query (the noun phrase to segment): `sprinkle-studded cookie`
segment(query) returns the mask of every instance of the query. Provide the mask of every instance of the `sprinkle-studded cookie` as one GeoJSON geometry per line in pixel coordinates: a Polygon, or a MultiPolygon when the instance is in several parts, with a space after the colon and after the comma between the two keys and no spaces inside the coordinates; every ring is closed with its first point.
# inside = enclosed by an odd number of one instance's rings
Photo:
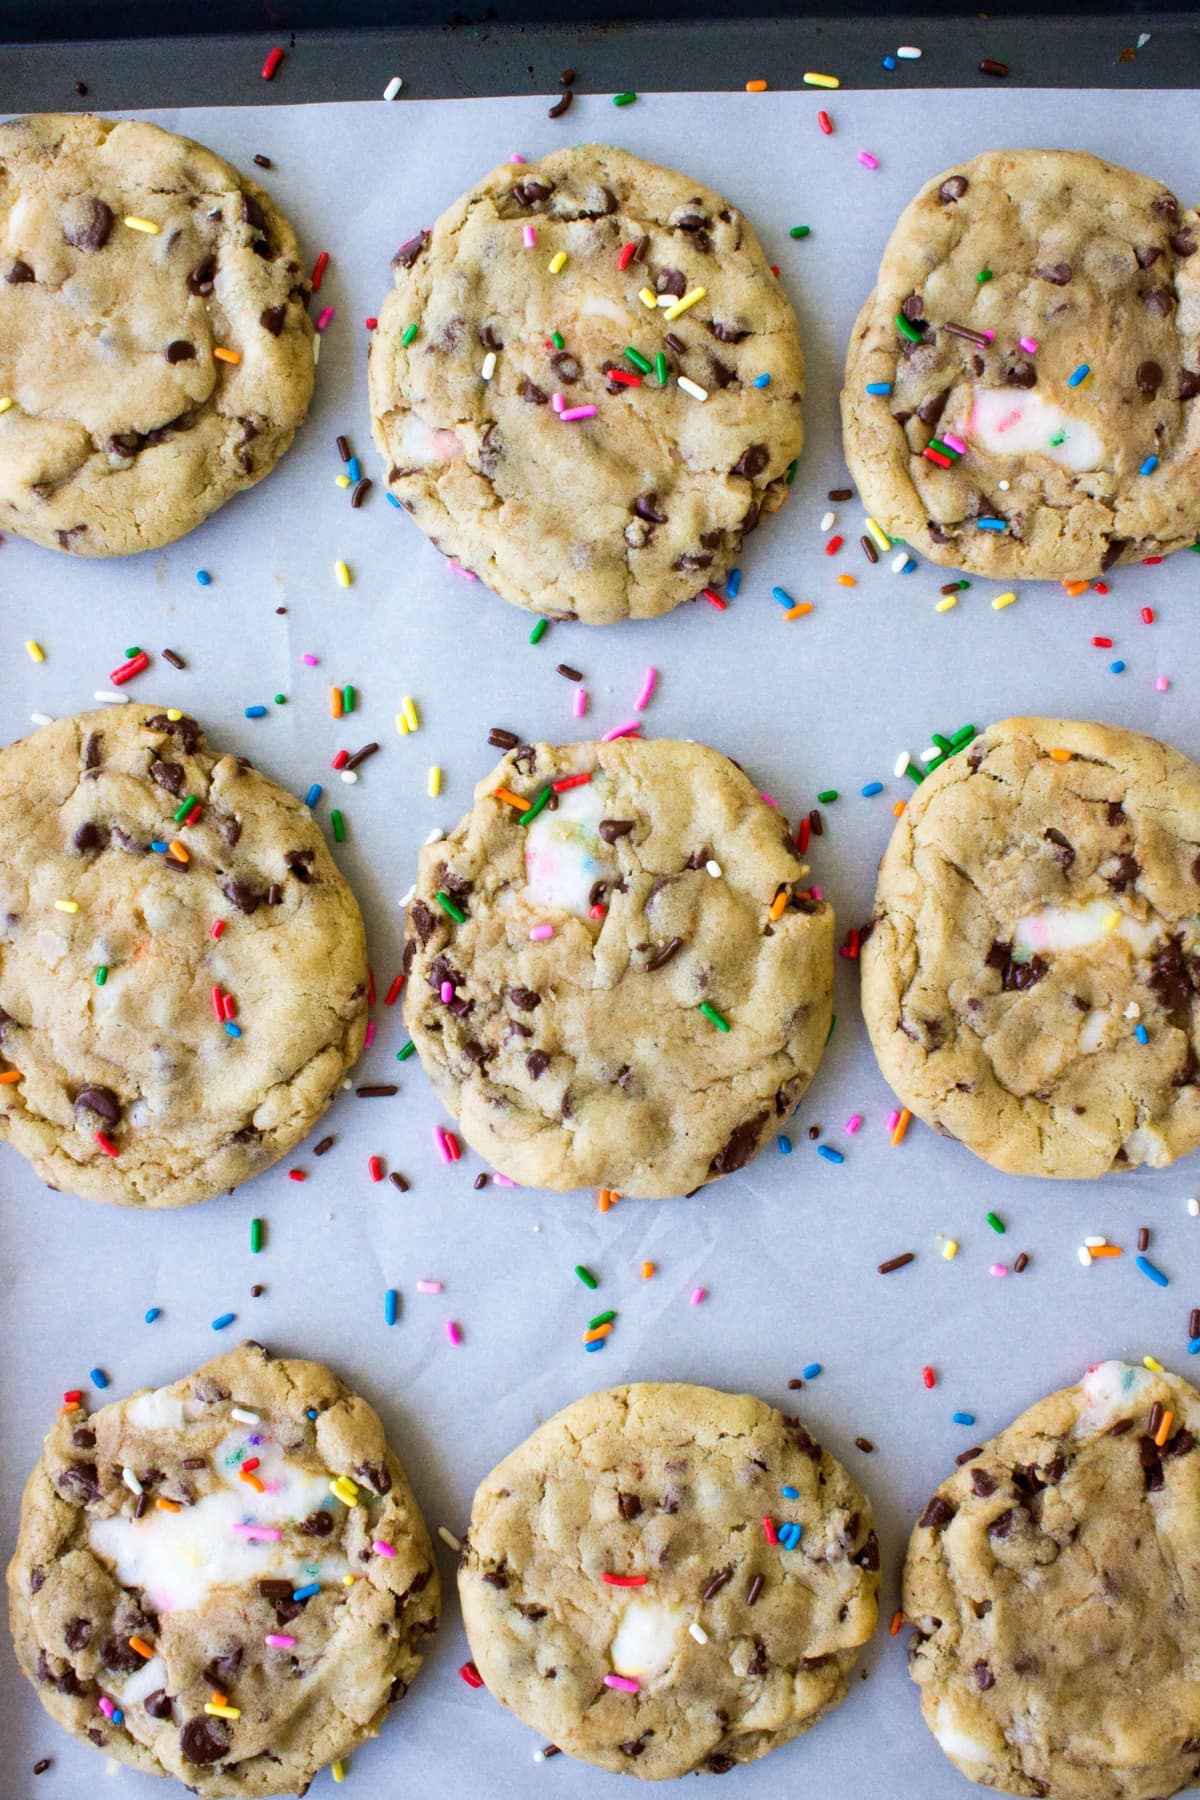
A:
{"type": "Polygon", "coordinates": [[[443,552],[509,600],[535,612],[597,624],[660,614],[722,582],[744,535],[785,497],[787,475],[802,445],[803,360],[795,317],[745,217],[700,183],[605,145],[558,151],[536,163],[500,165],[437,221],[402,245],[393,261],[396,286],[383,305],[371,349],[371,410],[391,492],[443,552]]]}
{"type": "Polygon", "coordinates": [[[693,1385],[644,1383],[593,1394],[562,1410],[501,1462],[477,1489],[458,1581],[474,1664],[493,1695],[563,1751],[607,1769],[655,1780],[695,1772],[723,1773],[801,1735],[846,1696],[848,1672],[876,1624],[880,1558],[868,1502],[844,1468],[794,1419],[753,1398],[693,1385]]]}
{"type": "Polygon", "coordinates": [[[1200,1394],[1178,1376],[1106,1361],[1090,1369],[1079,1384],[1042,1399],[993,1440],[958,1457],[960,1468],[934,1493],[912,1533],[904,1577],[904,1621],[915,1628],[909,1657],[926,1724],[962,1774],[992,1790],[1044,1800],[1163,1800],[1200,1777],[1200,1699],[1195,1546],[1200,1504],[1200,1394]]]}
{"type": "Polygon", "coordinates": [[[373,1410],[318,1363],[276,1359],[249,1342],[168,1387],[143,1391],[88,1415],[76,1405],[62,1410],[25,1489],[17,1548],[8,1572],[11,1624],[20,1665],[49,1714],[69,1731],[140,1772],[173,1775],[204,1799],[303,1793],[316,1772],[374,1736],[421,1666],[424,1639],[438,1623],[439,1581],[426,1529],[404,1473],[373,1410]]]}
{"type": "Polygon", "coordinates": [[[940,765],[913,794],[881,862],[872,926],[862,952],[863,1008],[879,1065],[906,1107],[1001,1170],[1017,1174],[1088,1177],[1145,1164],[1161,1168],[1200,1144],[1200,767],[1154,739],[1098,723],[1015,718],[994,726],[940,765]]]}
{"type": "Polygon", "coordinates": [[[627,1195],[656,1198],[684,1193],[743,1166],[784,1123],[815,1072],[830,1025],[833,913],[810,889],[782,819],[735,764],[701,744],[625,739],[604,743],[518,746],[476,787],[474,808],[447,839],[424,849],[407,923],[406,1021],[441,1100],[459,1120],[468,1142],[506,1175],[531,1186],[561,1190],[595,1185],[627,1195]]]}
{"type": "Polygon", "coordinates": [[[305,310],[309,291],[293,229],[264,191],[211,151],[147,123],[43,114],[0,125],[0,527],[44,545],[94,557],[121,554],[162,546],[185,534],[239,490],[261,479],[286,451],[306,411],[313,387],[313,332],[305,310]]]}
{"type": "Polygon", "coordinates": [[[50,1185],[91,1198],[135,1206],[173,1206],[204,1199],[251,1177],[286,1153],[324,1111],[364,1043],[367,976],[364,931],[358,907],[305,807],[241,759],[209,750],[198,725],[184,714],[132,704],[56,721],[0,753],[0,1131],[50,1185]]]}
{"type": "Polygon", "coordinates": [[[1091,578],[1112,566],[1190,545],[1200,528],[1200,219],[1160,183],[1078,152],[989,152],[933,178],[904,212],[886,248],[876,284],[856,323],[848,351],[842,405],[846,458],[869,513],[890,533],[938,563],[996,577],[1091,578]]]}

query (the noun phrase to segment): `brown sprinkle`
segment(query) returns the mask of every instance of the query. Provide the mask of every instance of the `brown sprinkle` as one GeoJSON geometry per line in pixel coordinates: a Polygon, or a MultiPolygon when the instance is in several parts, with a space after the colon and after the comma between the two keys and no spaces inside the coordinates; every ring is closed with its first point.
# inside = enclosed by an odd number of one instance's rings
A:
{"type": "Polygon", "coordinates": [[[750,1582],[746,1597],[746,1605],[751,1608],[756,1602],[762,1590],[764,1583],[764,1578],[761,1573],[756,1573],[750,1582]]]}
{"type": "Polygon", "coordinates": [[[1189,1339],[1194,1339],[1200,1335],[1200,1307],[1191,1309],[1189,1317],[1189,1327],[1188,1331],[1189,1339]]]}
{"type": "Polygon", "coordinates": [[[1024,1271],[1028,1264],[1029,1260],[1027,1253],[1021,1252],[1014,1261],[1013,1268],[1013,1272],[1018,1274],[1024,1271]]]}
{"type": "Polygon", "coordinates": [[[974,1446],[958,1454],[955,1459],[957,1466],[962,1466],[978,1457],[982,1452],[982,1446],[974,1446]]]}
{"type": "Polygon", "coordinates": [[[473,1184],[474,1190],[478,1191],[486,1187],[488,1178],[486,1173],[480,1172],[475,1178],[473,1184]]]}
{"type": "Polygon", "coordinates": [[[335,440],[337,449],[340,457],[343,462],[349,462],[351,455],[351,451],[349,443],[345,436],[339,434],[335,440]]]}
{"type": "Polygon", "coordinates": [[[865,1454],[870,1454],[874,1452],[875,1446],[873,1442],[865,1437],[860,1436],[855,1438],[854,1442],[858,1449],[865,1454]]]}
{"type": "Polygon", "coordinates": [[[712,1576],[702,1591],[701,1598],[705,1601],[711,1600],[732,1578],[732,1568],[727,1567],[712,1576]]]}
{"type": "Polygon", "coordinates": [[[1150,1240],[1150,1229],[1144,1226],[1138,1229],[1137,1242],[1137,1248],[1139,1253],[1143,1253],[1149,1248],[1150,1240]]]}
{"type": "Polygon", "coordinates": [[[1006,77],[1009,73],[1009,66],[1002,62],[989,58],[983,58],[978,65],[980,72],[996,78],[1006,77]]]}
{"type": "Polygon", "coordinates": [[[574,82],[576,78],[576,70],[572,67],[565,70],[560,74],[559,79],[560,85],[564,87],[570,87],[574,82]]]}
{"type": "Polygon", "coordinates": [[[41,1758],[33,1767],[32,1773],[36,1776],[46,1772],[51,1766],[51,1758],[41,1758]]]}
{"type": "Polygon", "coordinates": [[[803,1388],[805,1382],[800,1378],[790,1378],[787,1383],[788,1390],[799,1390],[803,1388]]]}
{"type": "Polygon", "coordinates": [[[366,760],[380,749],[379,742],[371,742],[366,745],[349,757],[344,766],[345,770],[355,770],[366,760]]]}
{"type": "Polygon", "coordinates": [[[1147,1425],[1147,1436],[1155,1437],[1162,1423],[1164,1410],[1161,1402],[1155,1401],[1151,1408],[1147,1425]]]}
{"type": "Polygon", "coordinates": [[[333,1146],[335,1139],[334,1135],[329,1135],[318,1142],[314,1147],[313,1154],[318,1157],[323,1156],[333,1146]]]}
{"type": "Polygon", "coordinates": [[[909,1264],[915,1260],[915,1253],[907,1252],[886,1261],[877,1266],[877,1272],[881,1274],[889,1274],[909,1264]]]}
{"type": "Polygon", "coordinates": [[[827,497],[832,502],[846,502],[853,498],[853,488],[837,488],[839,489],[829,490],[827,497]]]}
{"type": "Polygon", "coordinates": [[[556,666],[556,672],[565,678],[573,682],[577,682],[583,679],[582,673],[571,666],[564,663],[561,663],[556,666]]]}
{"type": "Polygon", "coordinates": [[[357,1097],[391,1097],[399,1092],[399,1084],[368,1084],[357,1087],[356,1092],[357,1097]]]}
{"type": "Polygon", "coordinates": [[[569,109],[574,97],[573,91],[568,87],[558,101],[548,109],[548,118],[557,119],[563,116],[569,109]]]}
{"type": "Polygon", "coordinates": [[[488,742],[491,746],[507,750],[514,748],[519,744],[520,740],[517,735],[503,728],[494,727],[489,731],[488,742]]]}
{"type": "Polygon", "coordinates": [[[251,1297],[256,1298],[261,1297],[265,1290],[263,1284],[253,1284],[250,1290],[251,1297]]]}
{"type": "Polygon", "coordinates": [[[409,1191],[409,1183],[402,1175],[397,1172],[390,1172],[388,1179],[401,1193],[409,1191]]]}
{"type": "Polygon", "coordinates": [[[181,670],[186,668],[186,664],[183,658],[178,655],[173,649],[165,648],[161,652],[162,658],[175,668],[181,670]]]}
{"type": "Polygon", "coordinates": [[[350,501],[351,508],[355,509],[359,508],[373,484],[369,477],[363,476],[352,490],[350,501]]]}
{"type": "Polygon", "coordinates": [[[944,596],[957,594],[960,590],[958,581],[953,581],[942,586],[938,591],[944,596]]]}

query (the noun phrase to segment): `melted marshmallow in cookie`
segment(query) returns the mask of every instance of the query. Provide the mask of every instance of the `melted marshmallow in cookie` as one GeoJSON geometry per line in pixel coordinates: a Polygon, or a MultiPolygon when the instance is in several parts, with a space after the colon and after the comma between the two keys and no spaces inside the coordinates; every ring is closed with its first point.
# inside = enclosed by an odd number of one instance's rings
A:
{"type": "Polygon", "coordinates": [[[569,912],[584,918],[589,914],[591,892],[597,880],[611,881],[614,868],[598,831],[606,812],[595,782],[563,791],[554,810],[545,808],[527,829],[525,852],[526,874],[525,899],[534,907],[569,912]]]}

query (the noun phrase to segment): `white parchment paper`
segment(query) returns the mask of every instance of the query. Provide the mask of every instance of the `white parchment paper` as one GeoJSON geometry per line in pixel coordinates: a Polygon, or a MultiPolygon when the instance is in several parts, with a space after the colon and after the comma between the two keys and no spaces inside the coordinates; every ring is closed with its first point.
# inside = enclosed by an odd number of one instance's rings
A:
{"type": "MultiPolygon", "coordinates": [[[[454,824],[492,760],[489,725],[562,740],[578,735],[560,659],[586,672],[592,734],[628,717],[647,663],[661,672],[646,731],[703,738],[738,758],[794,818],[827,786],[842,791],[810,859],[845,928],[868,916],[876,861],[891,828],[895,756],[941,732],[1023,711],[1102,718],[1148,730],[1197,755],[1198,556],[1113,573],[1107,598],[1027,584],[1007,611],[989,608],[1000,585],[977,581],[951,615],[934,613],[941,570],[898,576],[861,558],[859,506],[837,508],[847,550],[827,560],[819,527],[828,489],[844,485],[836,402],[844,344],[895,217],[928,175],[989,147],[1081,147],[1163,179],[1190,203],[1200,190],[1193,95],[1001,91],[649,95],[625,111],[586,97],[556,124],[541,100],[404,102],[150,114],[248,167],[258,151],[277,164],[264,178],[297,225],[309,256],[332,253],[319,304],[333,304],[310,422],[276,473],[169,551],[118,562],[78,561],[11,540],[0,551],[0,739],[21,736],[34,714],[81,710],[134,643],[156,656],[135,696],[196,713],[217,745],[241,751],[301,795],[318,780],[349,822],[339,859],[365,907],[381,997],[400,962],[403,894],[427,832],[454,824]],[[392,251],[498,160],[589,138],[611,140],[708,181],[749,213],[796,304],[809,360],[808,441],[790,503],[746,544],[741,598],[722,616],[701,602],[652,623],[600,630],[556,625],[531,649],[529,616],[456,577],[379,487],[356,514],[335,484],[341,431],[377,477],[366,412],[364,319],[383,303],[392,251]],[[377,737],[384,747],[350,788],[329,772],[330,754],[377,737]],[[335,725],[325,699],[331,680],[357,686],[361,710],[335,725]],[[417,698],[423,728],[400,739],[392,721],[403,694],[417,698]],[[776,583],[816,610],[787,624],[769,591],[776,583]],[[441,796],[427,797],[429,765],[444,769],[441,796]],[[355,572],[349,591],[334,582],[339,557],[355,572]],[[160,660],[163,645],[188,659],[183,673],[160,660]],[[30,637],[47,652],[35,668],[21,646],[30,637]],[[814,123],[821,105],[835,118],[830,139],[814,123]]],[[[475,1482],[545,1416],[592,1387],[634,1378],[689,1378],[789,1402],[869,1489],[884,1543],[886,1622],[909,1522],[957,1453],[1102,1356],[1156,1354],[1184,1369],[1188,1305],[1200,1299],[1200,1225],[1185,1209],[1200,1163],[1088,1185],[1007,1180],[922,1128],[893,1151],[885,1127],[891,1104],[859,1020],[855,966],[838,960],[837,1031],[781,1157],[775,1150],[694,1200],[623,1204],[602,1218],[586,1199],[472,1186],[478,1159],[445,1169],[430,1140],[439,1113],[415,1059],[397,1070],[400,1017],[377,1006],[378,1038],[357,1079],[403,1083],[395,1100],[340,1099],[323,1127],[338,1143],[322,1161],[302,1152],[236,1195],[175,1214],[132,1215],[47,1191],[15,1153],[2,1152],[4,1549],[14,1538],[20,1487],[62,1392],[103,1366],[116,1393],[169,1380],[246,1335],[329,1362],[381,1409],[432,1525],[464,1526],[475,1482]],[[1075,1245],[1093,1231],[1131,1248],[1140,1223],[1172,1285],[1160,1291],[1125,1259],[1081,1270],[1075,1245]],[[579,1333],[600,1306],[620,1311],[603,1353],[585,1356],[579,1333]],[[373,1152],[412,1181],[406,1196],[367,1177],[373,1152]],[[846,1153],[841,1167],[817,1158],[808,1124],[846,1153]],[[1021,1277],[989,1278],[988,1265],[1027,1250],[1021,1277]],[[874,1265],[911,1248],[916,1264],[884,1280],[874,1265]],[[824,1372],[789,1398],[785,1382],[812,1361],[824,1372]],[[266,1251],[249,1255],[251,1217],[268,1220],[266,1251]],[[386,1287],[402,1290],[400,1322],[384,1325],[386,1287]],[[594,1297],[571,1274],[579,1261],[601,1277],[594,1297]],[[420,1277],[445,1281],[439,1298],[416,1295],[420,1277]],[[960,1241],[957,1260],[943,1261],[938,1232],[960,1241]],[[457,1350],[442,1335],[449,1316],[465,1331],[457,1350]],[[1008,1222],[1003,1240],[983,1222],[989,1208],[1008,1222]],[[229,1310],[237,1324],[215,1336],[209,1321],[229,1310]]],[[[562,1759],[535,1766],[537,1737],[455,1676],[465,1655],[448,1554],[439,1549],[451,1596],[425,1671],[378,1741],[354,1758],[350,1792],[448,1796],[616,1795],[619,1779],[562,1759]]],[[[725,1778],[722,1794],[949,1800],[969,1791],[924,1729],[899,1642],[880,1629],[844,1706],[801,1742],[725,1778]]],[[[48,1800],[160,1791],[58,1733],[5,1652],[0,1657],[3,1793],[48,1800]]]]}

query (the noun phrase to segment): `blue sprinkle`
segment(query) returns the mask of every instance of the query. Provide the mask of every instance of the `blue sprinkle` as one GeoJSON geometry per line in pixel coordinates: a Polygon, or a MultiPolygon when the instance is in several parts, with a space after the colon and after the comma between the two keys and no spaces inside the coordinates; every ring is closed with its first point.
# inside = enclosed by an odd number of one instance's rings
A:
{"type": "Polygon", "coordinates": [[[1072,373],[1068,378],[1068,386],[1074,388],[1081,384],[1090,372],[1090,365],[1082,362],[1072,373]]]}
{"type": "Polygon", "coordinates": [[[108,1376],[98,1367],[92,1369],[89,1373],[89,1379],[92,1385],[100,1389],[105,1389],[110,1385],[108,1376]]]}
{"type": "Polygon", "coordinates": [[[1148,1033],[1147,1029],[1144,1025],[1139,1023],[1135,1028],[1135,1037],[1140,1044],[1145,1045],[1148,1041],[1148,1033]]]}
{"type": "Polygon", "coordinates": [[[793,1147],[792,1140],[787,1136],[781,1133],[777,1140],[779,1150],[782,1155],[787,1155],[791,1154],[793,1147]]]}
{"type": "Polygon", "coordinates": [[[111,1723],[118,1726],[124,1723],[124,1714],[122,1709],[115,1707],[111,1717],[111,1723]]]}
{"type": "Polygon", "coordinates": [[[866,392],[871,395],[878,396],[889,396],[892,392],[892,382],[872,382],[866,384],[866,392]]]}
{"type": "Polygon", "coordinates": [[[153,1306],[146,1311],[144,1318],[144,1323],[151,1324],[161,1316],[161,1309],[155,1306],[153,1306]]]}
{"type": "Polygon", "coordinates": [[[346,473],[349,479],[352,484],[357,483],[361,478],[361,466],[359,460],[356,456],[352,456],[348,461],[346,468],[346,473]]]}
{"type": "Polygon", "coordinates": [[[798,1490],[794,1486],[786,1485],[781,1488],[781,1497],[787,1500],[794,1500],[799,1498],[798,1490]]]}
{"type": "Polygon", "coordinates": [[[817,1147],[817,1153],[826,1160],[839,1165],[845,1161],[842,1153],[830,1146],[822,1144],[817,1147]]]}
{"type": "Polygon", "coordinates": [[[879,781],[873,781],[864,785],[860,790],[863,797],[873,797],[883,791],[883,784],[879,781]]]}
{"type": "Polygon", "coordinates": [[[314,782],[306,794],[304,804],[311,809],[317,804],[323,793],[323,788],[321,784],[314,782]]]}
{"type": "Polygon", "coordinates": [[[311,1420],[316,1420],[318,1413],[316,1409],[312,1408],[308,1408],[306,1411],[306,1416],[311,1420]]]}
{"type": "Polygon", "coordinates": [[[242,1035],[241,1027],[233,1021],[226,1021],[224,1027],[226,1033],[236,1039],[240,1039],[242,1035]]]}
{"type": "Polygon", "coordinates": [[[248,706],[244,710],[244,716],[247,718],[259,718],[265,716],[267,712],[267,708],[263,705],[248,706]]]}
{"type": "Polygon", "coordinates": [[[753,386],[757,388],[766,388],[770,383],[770,375],[765,373],[758,376],[754,379],[753,386]]]}
{"type": "Polygon", "coordinates": [[[740,567],[734,567],[729,573],[726,583],[727,596],[731,599],[737,599],[742,581],[742,572],[740,567]]]}
{"type": "Polygon", "coordinates": [[[1115,674],[1119,674],[1125,671],[1126,665],[1123,660],[1117,659],[1109,665],[1110,671],[1115,674]]]}
{"type": "Polygon", "coordinates": [[[605,1340],[601,1339],[586,1344],[585,1349],[589,1354],[603,1349],[605,1340]]]}
{"type": "Polygon", "coordinates": [[[897,572],[901,574],[910,574],[916,571],[917,565],[916,560],[909,556],[901,567],[897,572]]]}
{"type": "Polygon", "coordinates": [[[196,572],[196,579],[199,585],[206,587],[212,584],[213,578],[211,574],[207,570],[201,569],[196,572]]]}
{"type": "Polygon", "coordinates": [[[397,1290],[388,1288],[385,1295],[385,1323],[389,1326],[394,1326],[397,1320],[398,1302],[398,1295],[397,1290]]]}
{"type": "Polygon", "coordinates": [[[892,71],[896,69],[898,65],[897,58],[889,54],[882,59],[882,66],[885,70],[892,71]]]}
{"type": "Polygon", "coordinates": [[[782,606],[789,609],[793,607],[796,603],[791,595],[783,587],[776,586],[771,589],[773,598],[782,606]]]}
{"type": "Polygon", "coordinates": [[[1157,455],[1151,453],[1144,461],[1140,467],[1139,472],[1143,476],[1151,474],[1158,465],[1159,459],[1157,455]]]}
{"type": "Polygon", "coordinates": [[[320,1584],[315,1582],[306,1585],[293,1591],[292,1598],[294,1602],[301,1602],[320,1594],[320,1584]]]}
{"type": "Polygon", "coordinates": [[[400,509],[401,504],[397,497],[389,490],[386,494],[387,501],[395,508],[400,509]]]}
{"type": "Polygon", "coordinates": [[[790,1522],[781,1526],[778,1531],[778,1538],[781,1547],[789,1551],[794,1550],[799,1543],[802,1536],[802,1528],[797,1522],[790,1522]]]}
{"type": "Polygon", "coordinates": [[[975,522],[978,528],[988,530],[1002,532],[1008,530],[1008,522],[1004,519],[988,517],[980,517],[975,522]]]}
{"type": "Polygon", "coordinates": [[[236,1320],[236,1313],[230,1312],[219,1316],[211,1322],[211,1327],[214,1331],[223,1330],[236,1320]]]}
{"type": "Polygon", "coordinates": [[[1135,1259],[1137,1268],[1158,1286],[1163,1287],[1168,1286],[1168,1277],[1153,1264],[1144,1255],[1138,1255],[1135,1259]]]}
{"type": "Polygon", "coordinates": [[[976,1416],[970,1412],[959,1411],[952,1414],[952,1422],[961,1426],[971,1426],[975,1424],[976,1420],[976,1416]]]}
{"type": "Polygon", "coordinates": [[[1193,1355],[1200,1353],[1200,1336],[1191,1340],[1188,1345],[1188,1354],[1193,1355]]]}
{"type": "Polygon", "coordinates": [[[168,843],[164,840],[151,840],[151,850],[160,853],[165,853],[169,847],[168,843]]]}
{"type": "Polygon", "coordinates": [[[807,1380],[812,1380],[817,1378],[822,1372],[822,1365],[818,1363],[813,1363],[806,1366],[802,1371],[803,1378],[807,1380]]]}

